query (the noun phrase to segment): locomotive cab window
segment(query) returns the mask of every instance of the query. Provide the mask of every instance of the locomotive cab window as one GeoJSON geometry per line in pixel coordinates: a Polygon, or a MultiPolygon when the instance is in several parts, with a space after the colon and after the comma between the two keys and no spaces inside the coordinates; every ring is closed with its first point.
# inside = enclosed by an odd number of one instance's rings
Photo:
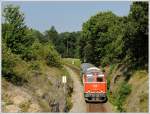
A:
{"type": "Polygon", "coordinates": [[[87,77],[87,82],[93,82],[94,78],[92,77],[87,77]]]}
{"type": "Polygon", "coordinates": [[[103,82],[103,77],[97,77],[97,82],[103,82]]]}

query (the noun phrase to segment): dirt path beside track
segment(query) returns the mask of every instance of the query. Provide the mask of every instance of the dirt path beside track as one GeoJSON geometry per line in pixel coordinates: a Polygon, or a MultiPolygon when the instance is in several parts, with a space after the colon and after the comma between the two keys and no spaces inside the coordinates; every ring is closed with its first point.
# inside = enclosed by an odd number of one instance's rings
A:
{"type": "Polygon", "coordinates": [[[84,100],[83,93],[83,87],[81,83],[77,74],[70,68],[66,66],[65,67],[68,71],[71,76],[71,77],[73,81],[74,91],[72,97],[73,106],[71,110],[69,111],[72,112],[86,112],[86,104],[84,100]]]}

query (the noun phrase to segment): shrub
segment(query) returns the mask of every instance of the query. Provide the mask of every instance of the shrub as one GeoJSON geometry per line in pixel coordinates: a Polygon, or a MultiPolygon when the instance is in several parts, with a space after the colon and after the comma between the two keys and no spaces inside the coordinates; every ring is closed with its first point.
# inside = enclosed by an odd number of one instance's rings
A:
{"type": "Polygon", "coordinates": [[[17,56],[14,56],[11,52],[9,48],[7,48],[5,43],[3,43],[2,46],[2,57],[3,55],[2,60],[2,72],[3,76],[7,75],[13,72],[13,68],[15,65],[16,60],[14,59],[17,59],[17,56]]]}
{"type": "Polygon", "coordinates": [[[123,102],[124,102],[126,97],[130,94],[131,90],[131,84],[130,86],[127,82],[123,82],[122,84],[121,82],[121,85],[116,93],[115,98],[116,98],[115,102],[115,106],[116,105],[118,110],[121,112],[125,111],[122,106],[123,102]]]}
{"type": "Polygon", "coordinates": [[[61,67],[61,63],[60,59],[61,59],[59,55],[53,47],[49,44],[50,45],[46,45],[43,49],[47,48],[47,51],[45,53],[45,59],[48,66],[61,67]]]}
{"type": "Polygon", "coordinates": [[[71,101],[71,97],[68,96],[66,100],[66,112],[67,112],[71,109],[73,105],[71,101]]]}
{"type": "Polygon", "coordinates": [[[24,63],[18,55],[12,53],[10,49],[6,47],[5,43],[3,43],[2,46],[2,57],[3,55],[2,60],[2,75],[6,80],[11,82],[16,85],[21,85],[26,82],[27,82],[27,81],[23,75],[19,75],[22,74],[18,72],[20,72],[20,69],[16,68],[18,65],[18,64],[22,65],[20,64],[24,64],[24,63]]]}
{"type": "Polygon", "coordinates": [[[60,62],[60,61],[56,53],[52,53],[50,51],[46,58],[46,61],[47,65],[52,66],[59,67],[61,65],[60,62]]]}
{"type": "Polygon", "coordinates": [[[36,60],[37,58],[37,57],[34,53],[32,48],[25,48],[27,49],[23,52],[22,57],[22,59],[26,61],[36,60]]]}

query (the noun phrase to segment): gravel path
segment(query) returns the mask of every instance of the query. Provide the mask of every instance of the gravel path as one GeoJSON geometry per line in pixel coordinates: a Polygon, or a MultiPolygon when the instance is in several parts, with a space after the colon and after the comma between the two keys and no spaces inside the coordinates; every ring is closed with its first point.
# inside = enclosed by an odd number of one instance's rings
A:
{"type": "Polygon", "coordinates": [[[84,100],[83,91],[83,87],[81,83],[77,74],[70,68],[66,66],[65,67],[68,71],[71,76],[73,81],[74,91],[72,96],[72,100],[73,106],[71,110],[69,111],[72,112],[81,112],[79,113],[83,112],[86,112],[86,104],[84,100]]]}

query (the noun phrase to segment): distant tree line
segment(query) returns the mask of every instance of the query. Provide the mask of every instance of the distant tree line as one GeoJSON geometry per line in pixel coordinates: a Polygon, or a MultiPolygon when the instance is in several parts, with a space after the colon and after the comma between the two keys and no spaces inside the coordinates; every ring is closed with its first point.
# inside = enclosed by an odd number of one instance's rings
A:
{"type": "Polygon", "coordinates": [[[79,56],[79,45],[80,33],[81,35],[80,31],[78,32],[66,32],[58,33],[53,25],[50,29],[44,32],[45,41],[47,42],[48,41],[52,42],[54,44],[55,48],[61,55],[63,57],[78,58],[79,56]]]}

